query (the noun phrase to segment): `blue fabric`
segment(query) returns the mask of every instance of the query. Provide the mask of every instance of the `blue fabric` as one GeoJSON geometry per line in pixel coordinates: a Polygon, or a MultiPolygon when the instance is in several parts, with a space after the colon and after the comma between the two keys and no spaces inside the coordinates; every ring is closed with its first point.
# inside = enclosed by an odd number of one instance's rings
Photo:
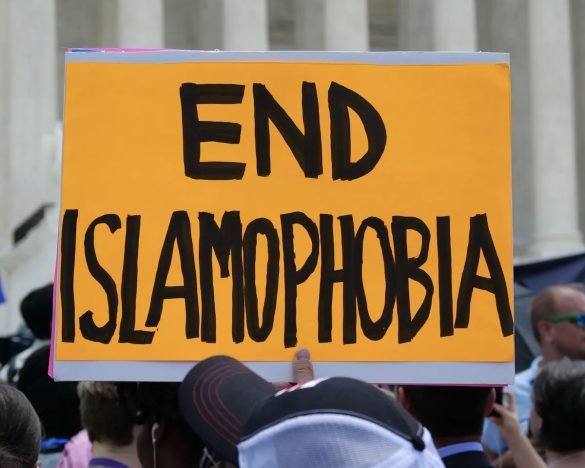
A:
{"type": "Polygon", "coordinates": [[[116,460],[108,458],[92,458],[89,463],[88,467],[105,468],[129,468],[128,466],[116,460]]]}
{"type": "Polygon", "coordinates": [[[49,438],[51,439],[46,439],[41,442],[41,451],[45,452],[54,451],[58,449],[61,450],[70,439],[64,438],[49,438]]]}
{"type": "Polygon", "coordinates": [[[58,468],[59,463],[62,457],[62,452],[57,452],[53,453],[39,453],[39,460],[41,463],[42,468],[58,468]]]}
{"type": "MultiPolygon", "coordinates": [[[[516,404],[516,408],[520,425],[523,431],[527,434],[529,427],[529,421],[532,404],[532,389],[534,381],[537,377],[542,359],[542,357],[536,357],[528,369],[516,375],[514,385],[509,388],[514,395],[516,404]]],[[[508,448],[507,444],[500,434],[497,427],[489,420],[485,419],[482,442],[490,451],[500,455],[505,452],[508,448]]]]}
{"type": "Polygon", "coordinates": [[[514,266],[514,281],[534,291],[538,291],[550,285],[574,282],[585,282],[585,253],[571,255],[521,264],[514,266]]]}
{"type": "Polygon", "coordinates": [[[442,447],[438,448],[437,450],[441,458],[443,458],[461,453],[475,451],[484,452],[481,443],[477,442],[463,442],[465,443],[460,443],[449,445],[442,447]]]}
{"type": "Polygon", "coordinates": [[[2,283],[0,279],[0,304],[1,304],[5,302],[5,297],[2,288],[2,283]]]}

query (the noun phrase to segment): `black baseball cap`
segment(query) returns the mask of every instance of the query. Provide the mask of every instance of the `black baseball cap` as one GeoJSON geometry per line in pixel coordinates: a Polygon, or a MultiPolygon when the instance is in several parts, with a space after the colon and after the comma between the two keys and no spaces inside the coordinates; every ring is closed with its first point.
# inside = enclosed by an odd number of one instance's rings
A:
{"type": "Polygon", "coordinates": [[[204,360],[195,365],[186,376],[179,389],[179,402],[181,413],[192,431],[200,437],[208,447],[230,462],[238,464],[238,443],[252,439],[259,433],[282,423],[304,416],[328,414],[348,416],[344,421],[357,419],[371,423],[395,436],[414,452],[423,452],[429,441],[422,426],[392,398],[374,386],[355,379],[340,377],[320,379],[279,391],[240,362],[228,356],[216,356],[204,360]]]}
{"type": "Polygon", "coordinates": [[[238,361],[228,356],[214,356],[199,362],[190,370],[179,387],[179,407],[183,417],[193,432],[199,436],[208,447],[230,462],[237,464],[238,458],[237,445],[243,433],[244,426],[255,403],[275,393],[276,388],[238,361]]]}

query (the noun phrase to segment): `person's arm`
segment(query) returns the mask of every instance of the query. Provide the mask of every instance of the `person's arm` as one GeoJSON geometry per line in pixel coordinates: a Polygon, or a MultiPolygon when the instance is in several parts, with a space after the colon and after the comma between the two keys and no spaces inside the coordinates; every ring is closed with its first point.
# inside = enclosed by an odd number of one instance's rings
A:
{"type": "Polygon", "coordinates": [[[507,404],[494,404],[494,410],[499,413],[500,417],[491,417],[490,419],[496,426],[507,443],[509,447],[511,455],[517,468],[545,468],[546,465],[533,446],[521,427],[516,412],[514,395],[506,390],[507,404]]]}

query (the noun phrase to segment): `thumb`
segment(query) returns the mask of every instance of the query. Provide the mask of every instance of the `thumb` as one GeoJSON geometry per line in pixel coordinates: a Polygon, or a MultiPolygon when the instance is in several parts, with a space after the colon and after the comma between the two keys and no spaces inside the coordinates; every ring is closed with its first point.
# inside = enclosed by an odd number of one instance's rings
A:
{"type": "Polygon", "coordinates": [[[296,351],[292,366],[293,364],[293,373],[294,379],[298,384],[302,384],[314,379],[313,365],[310,359],[310,353],[306,348],[302,348],[296,351]]]}

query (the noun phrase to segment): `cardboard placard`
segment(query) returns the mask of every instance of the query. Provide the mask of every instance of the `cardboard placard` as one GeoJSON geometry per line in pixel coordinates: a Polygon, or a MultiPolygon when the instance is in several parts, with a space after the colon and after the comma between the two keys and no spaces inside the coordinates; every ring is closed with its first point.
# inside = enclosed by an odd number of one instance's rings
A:
{"type": "MultiPolygon", "coordinates": [[[[108,372],[140,362],[142,376],[127,376],[132,380],[169,380],[165,369],[190,367],[192,362],[218,353],[259,364],[267,378],[274,378],[286,368],[296,346],[309,347],[315,361],[345,374],[377,380],[363,371],[373,365],[380,381],[410,382],[421,366],[439,363],[449,369],[488,365],[500,369],[485,377],[492,383],[506,383],[513,373],[513,347],[509,65],[506,54],[448,54],[220,53],[159,51],[134,53],[67,53],[62,204],[55,334],[55,375],[59,377],[108,378],[108,372]]],[[[479,383],[476,378],[445,371],[439,383],[479,383]]],[[[415,376],[417,383],[430,383],[436,376],[415,376]]]]}

